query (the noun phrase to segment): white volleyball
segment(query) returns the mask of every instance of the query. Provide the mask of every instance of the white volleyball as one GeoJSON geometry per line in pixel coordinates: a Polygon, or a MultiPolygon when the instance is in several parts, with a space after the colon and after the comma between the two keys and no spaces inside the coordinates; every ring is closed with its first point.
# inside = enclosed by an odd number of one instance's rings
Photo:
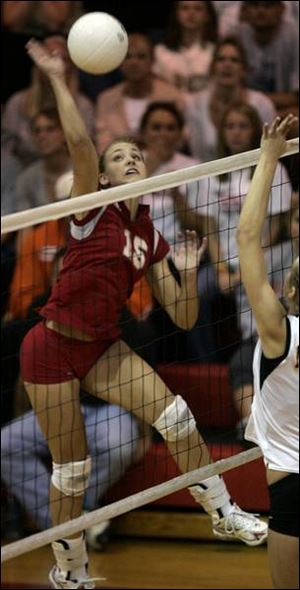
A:
{"type": "Polygon", "coordinates": [[[70,29],[67,42],[70,56],[74,64],[83,71],[93,74],[104,74],[112,71],[120,65],[126,56],[128,48],[128,38],[126,30],[123,26],[116,18],[105,12],[92,12],[84,15],[77,19],[70,29]]]}

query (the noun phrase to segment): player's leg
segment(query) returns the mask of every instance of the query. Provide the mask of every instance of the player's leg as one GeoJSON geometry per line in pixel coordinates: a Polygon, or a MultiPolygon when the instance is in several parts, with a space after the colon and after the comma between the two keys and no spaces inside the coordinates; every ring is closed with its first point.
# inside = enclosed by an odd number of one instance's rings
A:
{"type": "MultiPolygon", "coordinates": [[[[52,521],[53,525],[61,524],[81,515],[84,492],[87,487],[91,468],[91,461],[88,455],[84,423],[81,411],[79,396],[79,381],[72,377],[68,379],[70,368],[67,357],[64,353],[64,339],[48,329],[41,321],[24,339],[21,349],[21,369],[25,387],[43,434],[49,447],[53,463],[49,498],[52,521]]],[[[87,574],[87,556],[84,535],[57,540],[52,545],[57,565],[51,570],[49,577],[53,588],[77,588],[82,583],[83,588],[94,587],[87,574]]]]}
{"type": "MultiPolygon", "coordinates": [[[[206,465],[212,462],[208,449],[198,429],[192,413],[181,396],[174,396],[165,384],[149,365],[129,349],[127,345],[121,341],[114,344],[98,361],[89,372],[83,383],[84,389],[112,403],[122,406],[131,411],[142,420],[154,426],[163,437],[182,472],[190,471],[206,465]]],[[[221,538],[236,537],[251,545],[257,545],[265,540],[267,533],[267,525],[255,517],[239,510],[232,502],[222,478],[214,476],[197,485],[190,488],[192,495],[212,517],[214,532],[221,538]]]]}
{"type": "MultiPolygon", "coordinates": [[[[53,384],[24,384],[40,426],[49,446],[53,464],[49,498],[52,521],[53,526],[67,522],[81,515],[82,511],[84,492],[87,487],[91,468],[91,460],[88,454],[84,425],[79,398],[79,383],[76,379],[65,383],[53,384]]],[[[74,584],[86,581],[86,588],[94,586],[89,586],[87,570],[88,559],[83,535],[77,533],[51,543],[57,565],[51,571],[49,577],[53,587],[64,587],[75,588],[74,584]],[[61,586],[62,582],[70,585],[61,586]]]]}
{"type": "Polygon", "coordinates": [[[290,474],[277,481],[269,486],[270,502],[270,509],[268,547],[268,553],[271,573],[274,588],[279,589],[293,589],[299,588],[299,474],[290,474]]]}
{"type": "MultiPolygon", "coordinates": [[[[96,363],[83,381],[84,389],[111,403],[119,405],[134,413],[139,418],[152,426],[167,407],[174,403],[174,396],[162,380],[148,364],[131,350],[124,342],[120,341],[112,346],[96,363]]],[[[195,429],[189,435],[188,439],[183,439],[170,444],[172,453],[176,454],[176,459],[181,471],[192,470],[211,462],[210,455],[201,435],[195,429]]]]}
{"type": "Polygon", "coordinates": [[[299,589],[299,538],[279,533],[270,529],[269,528],[268,543],[268,554],[272,579],[274,589],[299,589]]]}
{"type": "Polygon", "coordinates": [[[53,461],[53,470],[50,491],[50,499],[51,513],[53,526],[67,521],[81,514],[83,494],[84,473],[90,470],[83,463],[87,458],[87,447],[84,424],[79,401],[79,383],[76,379],[65,383],[53,384],[37,384],[25,383],[25,388],[29,397],[40,427],[47,441],[53,461]],[[72,464],[82,462],[81,466],[76,467],[72,464]],[[62,466],[69,464],[69,475],[67,468],[62,466]]]}

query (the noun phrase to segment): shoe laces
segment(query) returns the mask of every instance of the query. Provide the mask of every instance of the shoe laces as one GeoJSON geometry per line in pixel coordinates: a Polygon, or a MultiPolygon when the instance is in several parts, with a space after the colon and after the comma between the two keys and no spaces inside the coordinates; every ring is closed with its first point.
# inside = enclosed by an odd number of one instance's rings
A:
{"type": "Polygon", "coordinates": [[[248,530],[253,530],[253,527],[261,526],[262,524],[260,520],[258,520],[258,514],[249,513],[244,511],[235,504],[234,505],[234,510],[228,515],[224,519],[225,531],[229,533],[229,530],[237,531],[241,529],[248,530]]]}
{"type": "Polygon", "coordinates": [[[65,584],[65,587],[68,588],[67,584],[71,583],[70,582],[74,585],[74,589],[78,589],[82,588],[88,590],[93,589],[95,588],[94,583],[94,582],[99,581],[106,581],[106,578],[97,577],[93,578],[89,578],[79,579],[75,581],[71,580],[66,580],[66,579],[61,572],[58,572],[56,577],[56,581],[60,583],[65,584]]]}

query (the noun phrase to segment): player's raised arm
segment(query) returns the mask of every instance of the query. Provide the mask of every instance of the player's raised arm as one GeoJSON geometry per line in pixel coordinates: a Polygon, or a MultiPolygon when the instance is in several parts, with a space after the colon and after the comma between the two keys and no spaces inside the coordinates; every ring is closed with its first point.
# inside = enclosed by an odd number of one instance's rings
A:
{"type": "Polygon", "coordinates": [[[286,147],[286,136],[290,128],[294,124],[296,119],[293,115],[289,115],[282,121],[277,117],[271,125],[265,123],[261,143],[261,153],[241,214],[238,226],[237,235],[242,279],[247,293],[248,299],[255,317],[258,333],[261,339],[263,350],[266,356],[277,357],[284,352],[286,324],[284,319],[285,311],[269,283],[261,241],[262,229],[267,213],[270,192],[278,160],[284,152],[286,147]]]}
{"type": "Polygon", "coordinates": [[[80,114],[66,83],[65,74],[65,66],[62,57],[55,52],[51,54],[42,43],[32,40],[27,43],[26,48],[30,56],[36,65],[48,78],[51,84],[56,98],[58,110],[73,164],[74,178],[74,182],[72,192],[72,196],[77,196],[96,191],[98,187],[98,159],[96,151],[92,141],[89,136],[80,114]]]}
{"type": "Polygon", "coordinates": [[[206,248],[207,242],[205,237],[199,249],[197,242],[197,234],[193,231],[187,231],[180,242],[176,246],[173,250],[172,258],[176,268],[180,276],[180,286],[176,281],[170,271],[166,258],[151,267],[147,274],[147,279],[152,288],[154,296],[164,308],[174,323],[182,329],[189,330],[193,327],[197,320],[199,312],[199,299],[197,287],[197,274],[200,261],[206,248]]]}

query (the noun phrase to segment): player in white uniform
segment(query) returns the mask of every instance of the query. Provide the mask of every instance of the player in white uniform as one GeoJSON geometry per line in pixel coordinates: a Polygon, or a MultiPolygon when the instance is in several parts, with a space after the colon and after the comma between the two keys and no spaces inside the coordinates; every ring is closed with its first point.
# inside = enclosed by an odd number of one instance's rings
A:
{"type": "Polygon", "coordinates": [[[287,133],[296,119],[293,115],[289,115],[282,121],[277,117],[270,126],[265,124],[261,144],[261,154],[240,217],[237,234],[242,278],[255,319],[259,338],[253,359],[254,383],[254,399],[245,437],[260,446],[265,461],[270,500],[270,509],[268,549],[271,572],[274,588],[298,588],[299,518],[298,498],[299,490],[299,325],[297,316],[299,312],[299,257],[294,263],[285,281],[285,295],[288,305],[288,316],[269,283],[261,242],[262,229],[267,212],[269,196],[278,160],[285,150],[287,133]]]}

